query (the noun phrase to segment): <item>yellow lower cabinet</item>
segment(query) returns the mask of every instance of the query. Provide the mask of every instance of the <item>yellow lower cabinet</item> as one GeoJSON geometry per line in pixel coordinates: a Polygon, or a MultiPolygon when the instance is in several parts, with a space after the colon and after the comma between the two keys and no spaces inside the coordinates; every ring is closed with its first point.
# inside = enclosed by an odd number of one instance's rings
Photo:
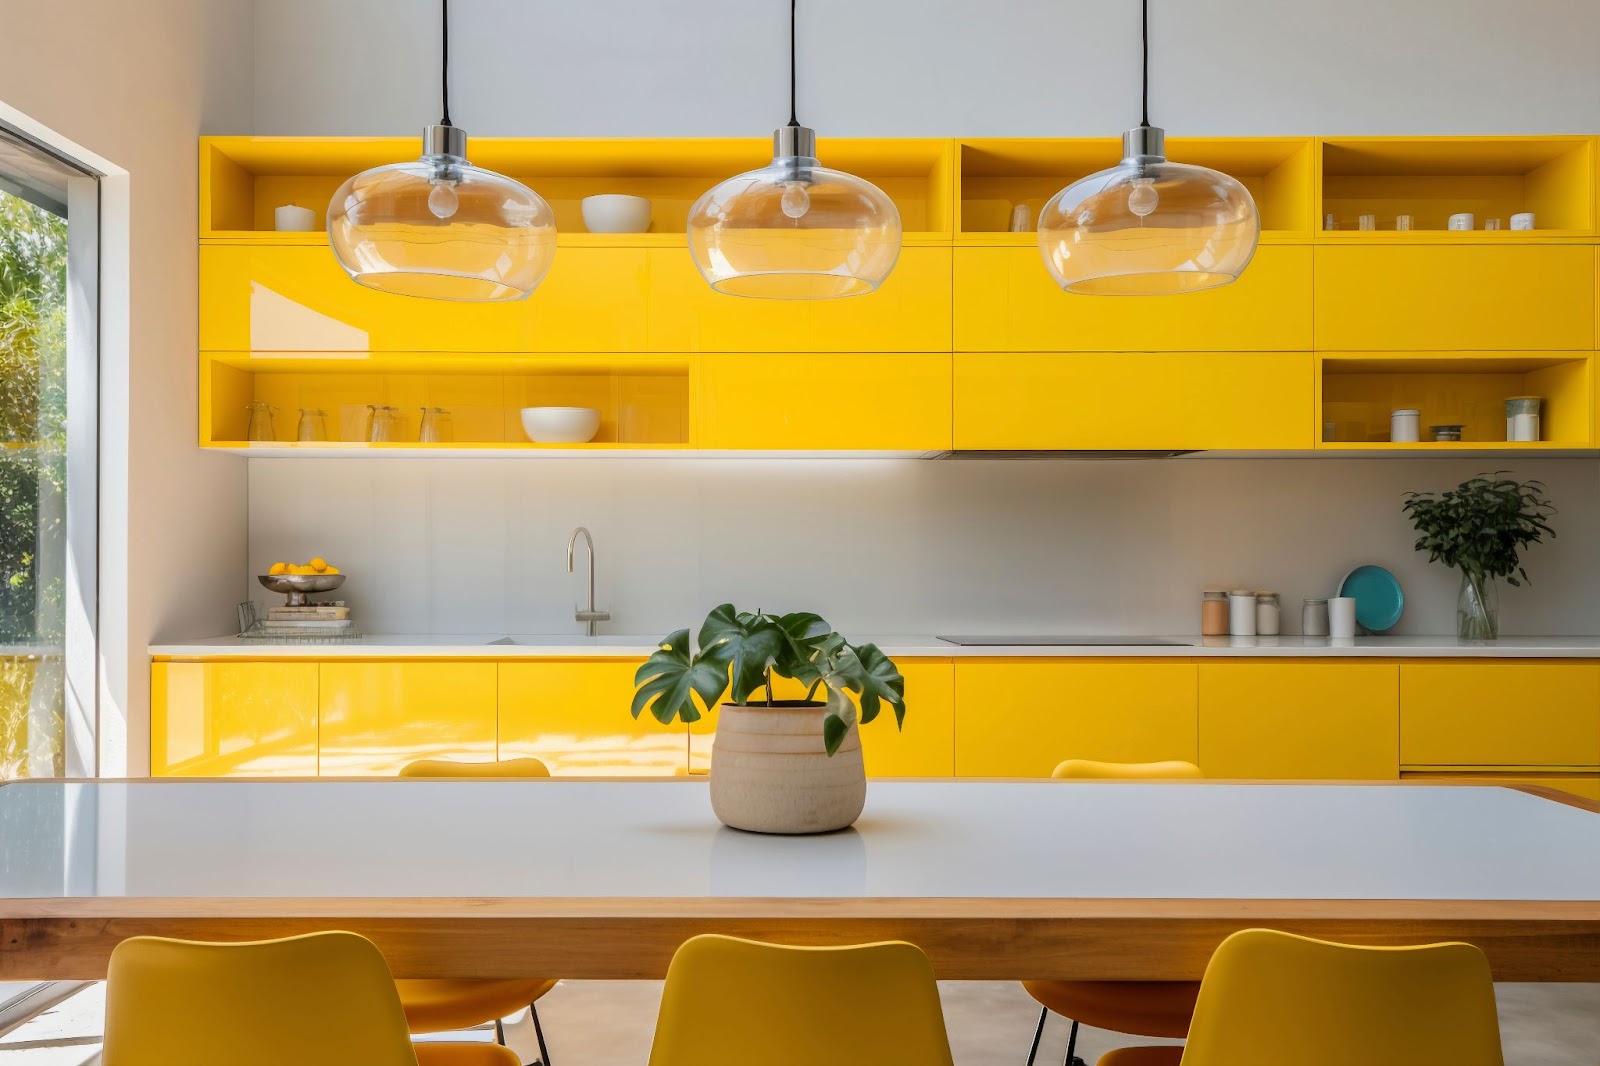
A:
{"type": "MultiPolygon", "coordinates": [[[[883,705],[877,718],[860,730],[866,774],[870,777],[948,777],[954,773],[955,755],[954,728],[954,672],[950,661],[905,659],[895,661],[905,681],[907,710],[903,728],[897,728],[892,706],[883,705]]],[[[717,717],[715,711],[692,727],[693,741],[692,773],[704,773],[709,771],[717,717]]],[[[776,699],[800,699],[806,694],[797,682],[779,678],[773,686],[776,699]]]]}
{"type": "Polygon", "coordinates": [[[687,739],[684,725],[663,726],[646,711],[636,722],[629,713],[638,661],[584,659],[503,662],[498,665],[499,749],[501,760],[529,756],[543,760],[555,776],[670,776],[684,773],[687,761],[687,739]]]}
{"type": "Polygon", "coordinates": [[[955,773],[964,777],[1048,777],[1060,761],[1070,758],[1128,762],[1168,760],[1196,761],[1196,666],[1186,662],[1133,662],[1013,660],[977,661],[957,660],[954,668],[957,700],[955,773]]]}
{"type": "Polygon", "coordinates": [[[703,448],[721,449],[934,451],[951,447],[951,354],[875,352],[871,353],[705,353],[698,358],[697,413],[698,439],[703,448]]]}
{"type": "Polygon", "coordinates": [[[1395,779],[1398,774],[1398,669],[1394,664],[1341,662],[1327,663],[1226,663],[1199,664],[1199,764],[1208,777],[1251,779],[1395,779]]]}
{"type": "Polygon", "coordinates": [[[151,668],[151,775],[161,776],[315,776],[318,772],[318,665],[310,662],[153,662],[151,668]]]}
{"type": "Polygon", "coordinates": [[[1401,762],[1409,767],[1535,767],[1548,766],[1600,768],[1600,663],[1491,661],[1402,664],[1400,668],[1401,716],[1401,762]]]}
{"type": "MultiPolygon", "coordinates": [[[[1224,352],[1068,353],[958,352],[954,357],[954,437],[956,449],[1310,449],[1313,445],[1313,359],[1309,352],[1224,352]]],[[[1068,300],[1098,299],[1063,295],[1068,300]]]]}
{"type": "Polygon", "coordinates": [[[487,761],[496,759],[497,710],[496,664],[492,662],[323,662],[320,667],[320,775],[325,776],[394,776],[409,762],[427,758],[487,761]]]}

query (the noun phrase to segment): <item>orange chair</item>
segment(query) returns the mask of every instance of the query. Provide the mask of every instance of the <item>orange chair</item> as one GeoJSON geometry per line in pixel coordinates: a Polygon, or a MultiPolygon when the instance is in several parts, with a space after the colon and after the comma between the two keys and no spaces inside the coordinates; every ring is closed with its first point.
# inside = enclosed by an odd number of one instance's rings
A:
{"type": "MultiPolygon", "coordinates": [[[[1186,1036],[1199,989],[1198,982],[1114,981],[1049,981],[1023,981],[1023,987],[1042,1007],[1027,1062],[1031,1066],[1035,1063],[1046,1020],[1052,1011],[1071,1020],[1065,1066],[1087,1066],[1075,1053],[1080,1023],[1137,1036],[1179,1038],[1186,1036]]],[[[1192,763],[1180,761],[1120,763],[1073,759],[1058,764],[1052,776],[1059,779],[1173,780],[1202,778],[1201,770],[1192,763]]]]}
{"type": "Polygon", "coordinates": [[[373,943],[353,933],[333,931],[258,942],[204,943],[153,937],[132,937],[115,947],[108,965],[105,1038],[101,1061],[106,1066],[346,1066],[517,1066],[517,1057],[504,1047],[482,1043],[437,1043],[413,1046],[388,965],[373,943]]]}
{"type": "MultiPolygon", "coordinates": [[[[497,1043],[506,1043],[502,1018],[526,1007],[530,1013],[539,1050],[538,1066],[550,1066],[550,1059],[535,1002],[557,985],[555,979],[451,979],[403,979],[395,981],[411,1032],[419,1034],[449,1032],[494,1022],[497,1043]]],[[[400,769],[401,778],[466,779],[534,779],[551,777],[546,764],[535,758],[522,758],[493,762],[458,762],[447,760],[417,760],[400,769]]]]}

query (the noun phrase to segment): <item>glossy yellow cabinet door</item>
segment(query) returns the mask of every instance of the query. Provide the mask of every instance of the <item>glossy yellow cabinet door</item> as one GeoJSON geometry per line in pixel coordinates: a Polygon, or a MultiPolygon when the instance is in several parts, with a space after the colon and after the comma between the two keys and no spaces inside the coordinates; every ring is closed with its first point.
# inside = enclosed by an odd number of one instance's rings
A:
{"type": "Polygon", "coordinates": [[[1556,350],[1592,348],[1595,343],[1596,257],[1593,247],[1567,246],[1404,245],[1391,246],[1318,246],[1315,261],[1315,347],[1324,350],[1556,350]]]}
{"type": "Polygon", "coordinates": [[[1398,775],[1398,671],[1393,664],[1353,663],[1230,663],[1202,663],[1199,668],[1199,762],[1207,776],[1221,778],[1294,779],[1395,779],[1398,775]]]}
{"type": "Polygon", "coordinates": [[[1313,444],[1313,359],[1308,352],[1168,352],[1160,353],[958,352],[954,358],[954,436],[956,449],[1310,449],[1313,444]]]}
{"type": "Polygon", "coordinates": [[[1401,667],[1401,760],[1408,766],[1539,766],[1600,767],[1600,665],[1578,662],[1405,663],[1401,667]]]}
{"type": "Polygon", "coordinates": [[[687,768],[687,728],[679,724],[664,727],[646,712],[637,722],[629,714],[638,660],[579,659],[502,662],[498,667],[500,758],[539,757],[557,776],[587,776],[682,775],[687,768]]]}
{"type": "Polygon", "coordinates": [[[698,430],[701,447],[717,449],[934,451],[951,447],[951,356],[947,353],[831,353],[707,353],[698,357],[698,430]]]}
{"type": "Polygon", "coordinates": [[[318,771],[318,668],[316,663],[262,662],[223,662],[201,663],[155,662],[151,664],[151,774],[157,776],[315,776],[318,771]]]}
{"type": "Polygon", "coordinates": [[[1055,285],[1044,268],[1036,246],[955,249],[955,350],[960,351],[1306,351],[1311,345],[1311,248],[1304,246],[1271,245],[1262,247],[1239,281],[1215,289],[1176,296],[1109,298],[1068,294],[1055,285]]]}
{"type": "MultiPolygon", "coordinates": [[[[896,663],[905,680],[907,709],[903,729],[897,728],[892,708],[885,704],[877,718],[860,731],[866,773],[870,777],[949,777],[954,771],[954,672],[949,660],[903,660],[896,663]]],[[[710,767],[716,720],[715,711],[693,727],[693,773],[704,773],[710,767]]],[[[799,683],[779,678],[773,687],[776,699],[796,699],[805,696],[799,683]]]]}
{"type": "MultiPolygon", "coordinates": [[[[651,307],[648,350],[684,352],[860,352],[933,352],[950,350],[951,250],[947,247],[904,247],[892,273],[876,292],[855,297],[823,300],[769,300],[734,297],[716,292],[702,279],[686,249],[654,249],[649,252],[651,307]]],[[[828,386],[814,380],[794,383],[808,393],[824,395],[828,386]]]]}
{"type": "Polygon", "coordinates": [[[427,758],[487,761],[496,759],[496,665],[492,662],[323,662],[320,667],[320,775],[325,776],[394,776],[410,761],[427,758]]]}
{"type": "Polygon", "coordinates": [[[955,661],[957,705],[956,774],[965,777],[1048,777],[1061,761],[1072,758],[1127,762],[1196,759],[1196,666],[1185,662],[1134,662],[1017,660],[955,661]]]}

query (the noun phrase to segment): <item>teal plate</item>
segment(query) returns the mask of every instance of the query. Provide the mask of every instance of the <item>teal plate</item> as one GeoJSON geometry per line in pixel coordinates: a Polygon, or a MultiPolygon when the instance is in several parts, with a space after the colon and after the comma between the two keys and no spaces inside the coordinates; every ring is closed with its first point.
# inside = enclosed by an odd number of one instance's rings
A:
{"type": "Polygon", "coordinates": [[[1376,633],[1390,629],[1400,620],[1404,607],[1404,596],[1398,581],[1388,570],[1376,565],[1363,565],[1349,572],[1340,584],[1338,595],[1356,599],[1356,622],[1365,630],[1376,633]]]}

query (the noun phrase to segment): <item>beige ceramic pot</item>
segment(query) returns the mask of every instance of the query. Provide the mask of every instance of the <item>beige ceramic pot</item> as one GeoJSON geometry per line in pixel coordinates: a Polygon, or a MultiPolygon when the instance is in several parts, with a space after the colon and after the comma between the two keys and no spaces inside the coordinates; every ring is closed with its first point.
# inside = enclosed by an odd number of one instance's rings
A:
{"type": "Polygon", "coordinates": [[[833,757],[826,754],[823,736],[824,704],[781,700],[774,707],[722,704],[713,747],[710,780],[711,801],[715,814],[725,825],[748,831],[777,834],[805,834],[829,832],[850,826],[864,809],[866,785],[858,731],[853,725],[833,757]]]}

